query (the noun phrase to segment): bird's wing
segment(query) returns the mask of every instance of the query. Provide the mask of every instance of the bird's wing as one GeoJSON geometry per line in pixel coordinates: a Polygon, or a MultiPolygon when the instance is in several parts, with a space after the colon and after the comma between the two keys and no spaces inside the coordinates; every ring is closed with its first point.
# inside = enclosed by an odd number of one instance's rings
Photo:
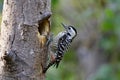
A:
{"type": "Polygon", "coordinates": [[[64,36],[65,32],[60,32],[57,36],[56,35],[50,45],[51,50],[55,53],[57,53],[54,51],[57,51],[58,46],[58,42],[61,37],[64,36]]]}

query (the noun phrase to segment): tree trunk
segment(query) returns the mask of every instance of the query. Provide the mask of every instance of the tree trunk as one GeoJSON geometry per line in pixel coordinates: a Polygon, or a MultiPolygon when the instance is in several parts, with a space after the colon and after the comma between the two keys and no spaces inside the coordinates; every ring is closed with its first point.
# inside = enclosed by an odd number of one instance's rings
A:
{"type": "Polygon", "coordinates": [[[47,47],[45,44],[47,40],[47,36],[49,36],[49,31],[50,25],[49,19],[51,15],[50,5],[51,1],[49,0],[4,0],[3,12],[1,28],[1,42],[0,65],[0,80],[44,80],[45,78],[44,74],[42,74],[42,68],[46,65],[47,57],[47,47]]]}

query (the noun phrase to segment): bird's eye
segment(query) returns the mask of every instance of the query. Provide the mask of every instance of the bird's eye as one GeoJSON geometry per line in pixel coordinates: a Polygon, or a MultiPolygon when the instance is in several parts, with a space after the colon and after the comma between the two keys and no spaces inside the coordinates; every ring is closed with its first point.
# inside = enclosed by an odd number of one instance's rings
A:
{"type": "Polygon", "coordinates": [[[67,33],[67,35],[70,35],[70,33],[67,33]]]}
{"type": "Polygon", "coordinates": [[[72,28],[68,27],[69,30],[72,28]]]}

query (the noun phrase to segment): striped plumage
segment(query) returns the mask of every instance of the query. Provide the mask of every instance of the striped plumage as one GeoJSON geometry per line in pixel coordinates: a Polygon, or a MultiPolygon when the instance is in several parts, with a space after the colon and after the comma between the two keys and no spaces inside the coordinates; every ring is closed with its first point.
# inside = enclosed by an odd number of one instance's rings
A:
{"type": "Polygon", "coordinates": [[[56,53],[56,56],[55,59],[56,57],[55,61],[56,59],[55,64],[56,68],[57,68],[59,64],[62,59],[62,58],[64,55],[64,54],[68,49],[71,43],[71,42],[70,38],[69,40],[67,34],[65,34],[60,38],[58,43],[61,43],[59,44],[58,44],[58,48],[56,49],[58,49],[56,53]]]}
{"type": "Polygon", "coordinates": [[[52,53],[55,53],[54,59],[43,69],[43,73],[45,73],[50,66],[55,65],[56,67],[57,69],[59,65],[59,64],[62,59],[62,58],[64,55],[64,54],[68,49],[71,44],[72,40],[74,39],[77,34],[77,33],[76,29],[72,26],[66,26],[63,24],[62,24],[65,29],[65,31],[59,33],[53,40],[53,42],[51,42],[50,46],[52,53]]]}

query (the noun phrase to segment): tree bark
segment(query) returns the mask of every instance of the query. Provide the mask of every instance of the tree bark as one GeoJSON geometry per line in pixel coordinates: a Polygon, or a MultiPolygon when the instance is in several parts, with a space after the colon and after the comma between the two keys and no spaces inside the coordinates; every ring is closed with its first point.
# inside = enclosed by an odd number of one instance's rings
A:
{"type": "Polygon", "coordinates": [[[42,68],[46,65],[47,57],[47,52],[48,48],[45,44],[47,41],[47,36],[49,36],[49,33],[50,23],[49,19],[51,15],[51,9],[50,11],[51,4],[50,6],[51,1],[49,0],[4,0],[3,13],[2,17],[1,30],[1,42],[0,65],[0,80],[44,80],[45,78],[44,74],[42,74],[42,68]]]}

